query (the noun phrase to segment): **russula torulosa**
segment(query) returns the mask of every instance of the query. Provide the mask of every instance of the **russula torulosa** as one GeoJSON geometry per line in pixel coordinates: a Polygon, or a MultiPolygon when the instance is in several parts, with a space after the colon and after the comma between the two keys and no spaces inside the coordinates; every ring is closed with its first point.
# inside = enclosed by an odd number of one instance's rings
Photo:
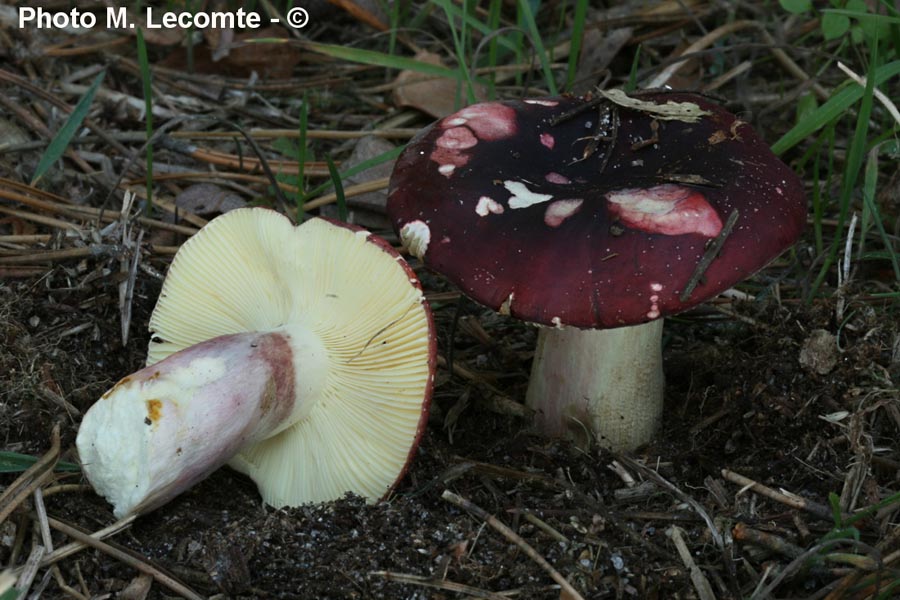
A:
{"type": "Polygon", "coordinates": [[[237,209],[215,219],[182,246],[171,265],[150,322],[151,338],[147,367],[121,380],[86,413],[76,441],[84,472],[96,490],[114,505],[116,516],[151,511],[227,462],[256,481],[265,502],[276,507],[331,500],[351,491],[374,501],[384,496],[405,472],[425,425],[433,383],[436,348],[431,315],[415,273],[387,243],[358,228],[317,218],[296,227],[274,210],[237,209]]]}
{"type": "Polygon", "coordinates": [[[412,140],[397,162],[391,180],[387,212],[406,247],[432,269],[445,275],[478,303],[541,326],[527,397],[541,432],[584,440],[585,431],[610,449],[631,449],[648,441],[661,420],[663,389],[661,349],[662,317],[684,311],[752,275],[796,240],[805,220],[806,207],[801,183],[747,124],[705,97],[687,93],[659,92],[628,96],[614,90],[596,98],[558,97],[473,105],[435,123],[412,140]]]}

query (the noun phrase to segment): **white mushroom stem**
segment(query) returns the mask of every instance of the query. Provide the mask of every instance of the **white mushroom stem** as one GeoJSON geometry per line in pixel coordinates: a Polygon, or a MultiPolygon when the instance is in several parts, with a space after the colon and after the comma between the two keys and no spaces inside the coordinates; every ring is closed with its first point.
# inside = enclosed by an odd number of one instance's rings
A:
{"type": "Polygon", "coordinates": [[[306,417],[319,396],[327,369],[325,351],[314,335],[296,326],[268,332],[256,332],[225,335],[194,345],[122,379],[96,403],[86,415],[79,430],[77,444],[84,471],[94,488],[113,504],[116,517],[149,511],[169,500],[222,466],[247,444],[263,441],[306,417]]]}
{"type": "Polygon", "coordinates": [[[642,325],[603,330],[581,330],[573,328],[542,328],[539,334],[527,396],[527,405],[536,410],[536,426],[544,434],[555,436],[568,436],[583,444],[594,439],[602,446],[618,451],[633,449],[649,441],[660,423],[663,403],[664,380],[661,351],[662,318],[642,325]]]}

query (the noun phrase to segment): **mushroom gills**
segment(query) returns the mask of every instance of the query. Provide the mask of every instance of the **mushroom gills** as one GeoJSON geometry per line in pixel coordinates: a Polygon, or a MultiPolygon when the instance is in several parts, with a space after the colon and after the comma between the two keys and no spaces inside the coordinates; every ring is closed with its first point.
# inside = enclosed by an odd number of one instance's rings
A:
{"type": "Polygon", "coordinates": [[[377,502],[400,480],[414,453],[426,420],[433,382],[436,348],[432,317],[414,272],[388,243],[355,226],[314,218],[296,226],[276,211],[259,208],[233,210],[217,218],[183,244],[170,267],[151,319],[147,368],[124,379],[87,412],[79,432],[78,447],[86,475],[97,490],[115,505],[116,514],[144,513],[159,506],[226,463],[254,479],[265,502],[277,507],[331,500],[352,492],[377,502]]]}

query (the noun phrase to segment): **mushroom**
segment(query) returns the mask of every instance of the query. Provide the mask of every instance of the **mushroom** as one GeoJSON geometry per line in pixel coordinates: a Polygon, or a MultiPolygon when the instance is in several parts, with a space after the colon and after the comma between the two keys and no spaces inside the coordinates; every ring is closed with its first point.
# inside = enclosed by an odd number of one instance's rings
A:
{"type": "Polygon", "coordinates": [[[171,266],[150,321],[151,338],[147,367],[121,380],[88,410],[78,433],[77,446],[84,471],[94,488],[114,505],[116,516],[149,512],[227,463],[255,480],[265,502],[276,507],[331,500],[352,491],[373,501],[383,497],[405,473],[426,422],[437,350],[431,315],[414,272],[389,244],[359,228],[314,217],[296,228],[284,216],[267,208],[236,209],[213,220],[180,248],[171,266]]]}
{"type": "Polygon", "coordinates": [[[648,92],[630,96],[614,89],[594,97],[560,97],[486,103],[470,106],[435,123],[412,140],[398,160],[390,182],[388,214],[409,252],[459,286],[471,298],[493,309],[542,326],[540,331],[526,401],[535,411],[538,430],[551,435],[568,435],[584,442],[585,431],[609,449],[632,449],[649,441],[661,418],[664,380],[661,353],[662,318],[689,309],[753,274],[795,241],[805,221],[806,206],[800,180],[768,148],[750,126],[705,97],[681,92],[648,92]]]}

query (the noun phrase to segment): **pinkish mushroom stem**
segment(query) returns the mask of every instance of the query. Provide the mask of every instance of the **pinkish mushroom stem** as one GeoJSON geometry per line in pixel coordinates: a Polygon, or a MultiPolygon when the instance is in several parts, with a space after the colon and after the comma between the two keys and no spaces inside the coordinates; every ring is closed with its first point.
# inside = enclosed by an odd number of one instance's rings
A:
{"type": "Polygon", "coordinates": [[[169,270],[150,322],[149,366],[123,379],[85,414],[76,441],[85,476],[113,504],[116,516],[146,512],[169,500],[226,463],[256,481],[265,503],[278,507],[332,500],[350,491],[376,502],[399,481],[412,457],[427,418],[436,352],[431,315],[414,272],[387,243],[358,228],[314,218],[297,227],[275,210],[237,209],[213,220],[181,247],[169,270]]]}
{"type": "Polygon", "coordinates": [[[265,333],[244,333],[221,336],[189,347],[122,379],[93,406],[79,433],[79,453],[93,486],[115,506],[116,516],[146,512],[167,502],[229,461],[242,447],[268,438],[308,416],[312,403],[302,401],[320,396],[326,357],[323,347],[307,332],[293,328],[265,333]]]}
{"type": "Polygon", "coordinates": [[[540,328],[527,396],[527,405],[536,410],[536,426],[542,433],[553,436],[569,436],[586,446],[595,439],[601,445],[616,451],[630,450],[648,442],[659,425],[662,415],[664,383],[661,350],[662,318],[645,324],[614,329],[584,330],[573,328],[540,328]]]}

